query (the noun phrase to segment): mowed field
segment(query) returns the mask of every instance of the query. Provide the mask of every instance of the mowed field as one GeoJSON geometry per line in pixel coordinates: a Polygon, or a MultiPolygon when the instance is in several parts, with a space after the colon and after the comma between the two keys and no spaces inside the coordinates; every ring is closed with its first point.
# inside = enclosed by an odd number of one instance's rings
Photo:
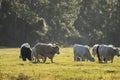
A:
{"type": "Polygon", "coordinates": [[[24,62],[20,59],[19,58],[20,49],[18,48],[1,48],[0,51],[0,80],[120,80],[120,57],[115,57],[113,63],[108,62],[107,64],[103,63],[98,63],[97,57],[94,59],[97,61],[93,62],[87,61],[83,62],[79,61],[80,62],[74,62],[73,59],[73,51],[72,47],[68,48],[60,48],[60,52],[62,52],[58,55],[55,55],[54,60],[55,63],[51,63],[49,59],[47,57],[47,62],[45,63],[33,63],[27,60],[28,61],[24,62]]]}

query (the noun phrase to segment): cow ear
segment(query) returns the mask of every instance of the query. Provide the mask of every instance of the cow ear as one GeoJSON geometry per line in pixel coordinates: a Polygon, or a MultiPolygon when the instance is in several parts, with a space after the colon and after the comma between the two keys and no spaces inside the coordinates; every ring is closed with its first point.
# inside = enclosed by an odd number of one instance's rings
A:
{"type": "Polygon", "coordinates": [[[57,46],[51,46],[54,48],[60,48],[57,46]]]}
{"type": "Polygon", "coordinates": [[[119,51],[116,47],[114,50],[115,51],[119,51]]]}

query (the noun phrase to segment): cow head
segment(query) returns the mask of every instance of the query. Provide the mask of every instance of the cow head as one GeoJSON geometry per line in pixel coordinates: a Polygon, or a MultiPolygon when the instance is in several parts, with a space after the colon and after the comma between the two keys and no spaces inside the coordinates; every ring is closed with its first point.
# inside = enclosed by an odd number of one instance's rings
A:
{"type": "Polygon", "coordinates": [[[118,58],[120,55],[120,50],[116,51],[118,52],[118,56],[117,54],[118,58]]]}
{"type": "Polygon", "coordinates": [[[28,56],[22,56],[22,60],[25,61],[26,61],[27,58],[30,62],[31,60],[31,55],[26,55],[28,56]]]}
{"type": "Polygon", "coordinates": [[[96,60],[93,58],[91,58],[90,61],[94,62],[96,60]]]}
{"type": "Polygon", "coordinates": [[[60,54],[59,49],[59,47],[57,46],[52,46],[52,47],[54,51],[54,53],[60,54]]]}
{"type": "Polygon", "coordinates": [[[115,48],[117,49],[114,49],[115,53],[115,55],[120,56],[120,52],[119,49],[115,48]]]}
{"type": "Polygon", "coordinates": [[[27,57],[27,58],[30,62],[32,59],[31,60],[31,55],[30,53],[27,57]]]}
{"type": "Polygon", "coordinates": [[[26,61],[26,57],[23,56],[22,59],[24,61],[26,61]]]}
{"type": "Polygon", "coordinates": [[[119,55],[117,56],[120,56],[120,52],[119,50],[119,55]]]}
{"type": "Polygon", "coordinates": [[[31,60],[31,55],[25,55],[27,56],[22,56],[22,60],[25,61],[26,61],[27,58],[30,62],[31,60]]]}

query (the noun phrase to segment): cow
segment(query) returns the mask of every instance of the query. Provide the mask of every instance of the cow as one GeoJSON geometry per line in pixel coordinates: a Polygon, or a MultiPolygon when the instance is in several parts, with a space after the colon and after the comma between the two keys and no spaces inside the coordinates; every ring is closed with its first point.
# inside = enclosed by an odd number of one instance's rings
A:
{"type": "Polygon", "coordinates": [[[59,54],[60,52],[59,51],[59,47],[56,45],[52,46],[54,45],[50,45],[45,43],[38,43],[34,46],[35,50],[35,54],[36,53],[35,57],[37,60],[37,62],[39,62],[39,58],[38,55],[40,55],[44,58],[43,59],[44,64],[46,61],[47,56],[51,61],[53,64],[53,58],[55,54],[59,54]]]}
{"type": "Polygon", "coordinates": [[[22,58],[23,61],[27,61],[25,60],[27,59],[31,61],[31,51],[29,43],[25,43],[21,45],[20,52],[20,56],[18,57],[22,58]]]}
{"type": "MultiPolygon", "coordinates": [[[[98,51],[99,50],[97,50],[100,45],[98,45],[100,44],[95,44],[92,48],[92,55],[95,57],[97,55],[98,51]]],[[[111,45],[107,45],[105,46],[114,47],[114,45],[109,44],[111,45]]],[[[101,45],[105,45],[106,44],[101,44],[101,45]]]]}
{"type": "Polygon", "coordinates": [[[111,63],[113,63],[114,57],[115,56],[120,56],[120,53],[118,49],[111,45],[106,45],[102,44],[104,45],[99,45],[98,48],[97,55],[98,53],[99,62],[103,62],[107,63],[107,61],[111,61],[111,63]]]}
{"type": "Polygon", "coordinates": [[[89,46],[76,44],[73,46],[74,57],[74,61],[79,61],[81,58],[83,62],[84,60],[85,62],[85,59],[89,60],[93,62],[95,61],[95,60],[90,53],[89,48],[89,46]]]}

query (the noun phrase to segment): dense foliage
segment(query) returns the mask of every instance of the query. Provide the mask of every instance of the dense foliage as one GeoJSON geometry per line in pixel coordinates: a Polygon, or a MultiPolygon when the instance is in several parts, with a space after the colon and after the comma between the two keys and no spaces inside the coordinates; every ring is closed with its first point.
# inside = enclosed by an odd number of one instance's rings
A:
{"type": "Polygon", "coordinates": [[[19,46],[24,42],[28,42],[32,45],[39,41],[39,42],[43,42],[48,43],[53,42],[58,43],[62,45],[68,44],[70,45],[76,43],[92,45],[96,43],[100,43],[113,44],[117,46],[119,46],[120,36],[117,34],[120,34],[120,26],[119,28],[120,22],[120,1],[118,0],[95,0],[97,1],[91,0],[0,0],[0,45],[3,46],[19,46]]]}

